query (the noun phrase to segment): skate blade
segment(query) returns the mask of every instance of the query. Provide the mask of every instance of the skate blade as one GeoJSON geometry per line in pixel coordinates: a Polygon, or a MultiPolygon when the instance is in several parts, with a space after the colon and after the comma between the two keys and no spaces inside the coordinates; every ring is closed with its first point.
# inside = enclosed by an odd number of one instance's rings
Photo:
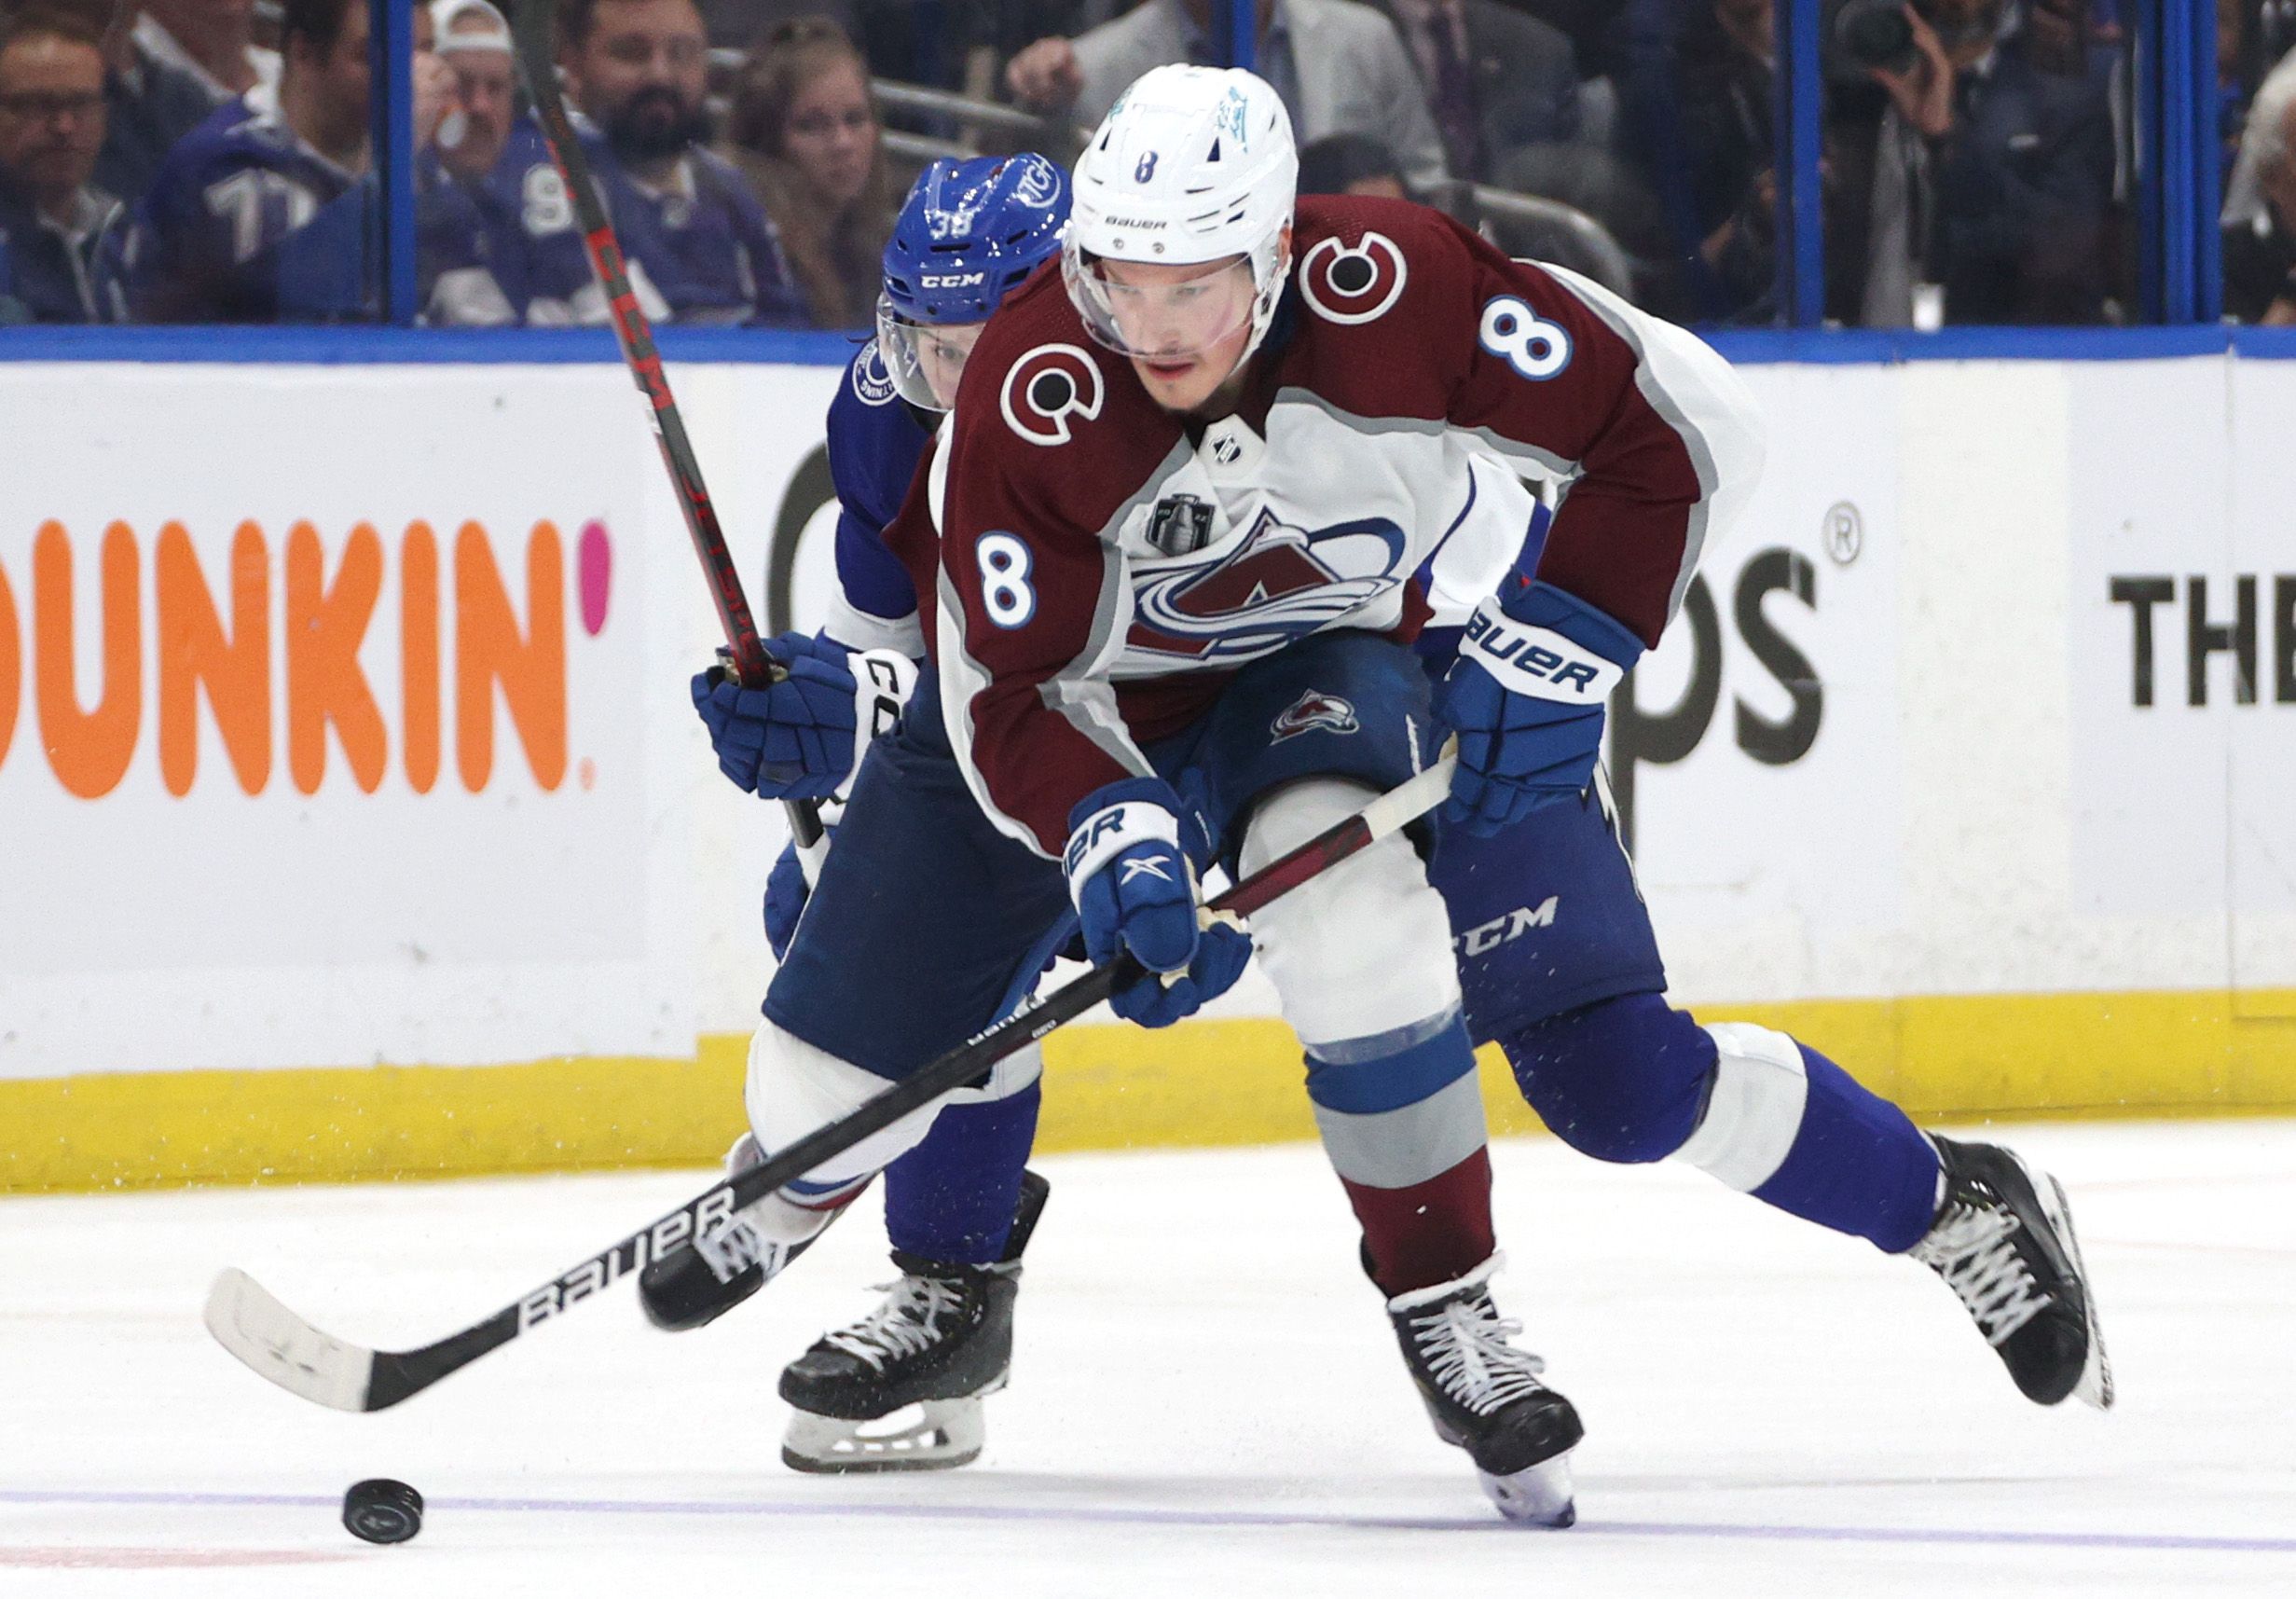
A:
{"type": "Polygon", "coordinates": [[[2070,1396],[2100,1411],[2110,1410],[2115,1399],[2113,1377],[2102,1336],[2094,1282],[2087,1271],[2071,1218],[2069,1202],[2059,1180],[2045,1172],[2033,1186],[2054,1230],[2063,1239],[2083,1286],[2087,1348],[2083,1370],[2070,1396]]]}
{"type": "Polygon", "coordinates": [[[948,1470],[967,1465],[978,1457],[984,1444],[984,1415],[979,1396],[927,1402],[892,1413],[890,1417],[859,1422],[793,1411],[783,1442],[782,1459],[792,1469],[814,1474],[846,1474],[914,1470],[948,1470]],[[914,1416],[904,1425],[898,1425],[898,1417],[914,1416]]]}
{"type": "Polygon", "coordinates": [[[1481,1485],[1504,1519],[1516,1523],[1560,1529],[1573,1525],[1576,1519],[1574,1490],[1569,1462],[1569,1450],[1506,1476],[1478,1470],[1481,1485]]]}

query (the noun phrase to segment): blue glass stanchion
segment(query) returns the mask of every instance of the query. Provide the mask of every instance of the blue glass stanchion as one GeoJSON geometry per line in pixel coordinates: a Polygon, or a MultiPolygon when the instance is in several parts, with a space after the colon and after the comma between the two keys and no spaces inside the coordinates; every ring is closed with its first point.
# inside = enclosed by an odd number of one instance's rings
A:
{"type": "Polygon", "coordinates": [[[2194,0],[2173,0],[2183,8],[2192,106],[2191,124],[2193,131],[2193,157],[2191,166],[2194,256],[2194,320],[2209,324],[2221,320],[2223,306],[2221,243],[2218,216],[2221,204],[2216,67],[2216,7],[2194,0]]]}
{"type": "Polygon", "coordinates": [[[1821,181],[1821,146],[1824,88],[1820,46],[1820,7],[1815,0],[1776,7],[1780,62],[1784,70],[1775,74],[1778,165],[1778,324],[1793,327],[1819,327],[1824,315],[1824,247],[1821,181]]]}
{"type": "Polygon", "coordinates": [[[1256,9],[1255,0],[1216,0],[1213,9],[1215,38],[1227,64],[1256,71],[1257,47],[1256,9]]]}
{"type": "Polygon", "coordinates": [[[2159,90],[2155,168],[2162,195],[2158,248],[2161,263],[2159,320],[2173,324],[2193,322],[2196,308],[2197,214],[2193,182],[2199,106],[2194,96],[2193,39],[2191,25],[2192,0],[2162,0],[2154,18],[2159,90]]]}
{"type": "Polygon", "coordinates": [[[369,108],[371,165],[378,180],[377,237],[382,320],[395,324],[412,324],[418,310],[413,169],[413,7],[390,0],[369,0],[370,104],[369,108]]]}

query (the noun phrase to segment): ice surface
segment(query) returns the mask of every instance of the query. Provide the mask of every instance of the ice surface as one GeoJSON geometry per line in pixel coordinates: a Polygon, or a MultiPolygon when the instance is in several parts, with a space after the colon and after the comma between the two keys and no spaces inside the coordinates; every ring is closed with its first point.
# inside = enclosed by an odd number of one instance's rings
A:
{"type": "Polygon", "coordinates": [[[804,1479],[778,1465],[777,1367],[889,1275],[872,1201],[768,1290],[712,1329],[673,1338],[647,1328],[626,1287],[388,1413],[339,1415],[270,1388],[208,1340],[199,1312],[213,1273],[239,1264],[329,1332],[390,1348],[428,1342],[495,1308],[697,1189],[698,1174],[0,1200],[0,1595],[359,1595],[986,1593],[990,1595],[1315,1594],[1936,1595],[2296,1593],[2296,1123],[2247,1123],[2022,1127],[2013,1139],[2067,1179],[2099,1292],[2123,1400],[2110,1415],[2025,1404],[1945,1288],[1922,1269],[1780,1217],[1687,1171],[1603,1169],[1545,1139],[1496,1147],[1503,1303],[1586,1416],[1576,1529],[1546,1534],[1499,1524],[1463,1457],[1434,1441],[1364,1281],[1340,1189],[1313,1148],[1049,1158],[1054,1192],[1028,1261],[1013,1387],[988,1402],[988,1451],[973,1468],[910,1478],[804,1479]],[[394,1549],[359,1545],[337,1523],[341,1491],[369,1475],[404,1478],[430,1501],[421,1537],[394,1549]]]}

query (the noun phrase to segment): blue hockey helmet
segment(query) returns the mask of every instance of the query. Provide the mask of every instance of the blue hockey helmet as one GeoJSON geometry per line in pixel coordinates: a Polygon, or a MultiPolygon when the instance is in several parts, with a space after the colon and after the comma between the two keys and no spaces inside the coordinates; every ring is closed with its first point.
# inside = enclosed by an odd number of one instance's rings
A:
{"type": "MultiPolygon", "coordinates": [[[[877,309],[880,354],[903,397],[928,408],[946,409],[947,400],[935,394],[920,358],[915,329],[981,324],[1042,262],[1057,254],[1071,199],[1068,181],[1057,164],[1031,152],[1004,157],[937,160],[921,175],[901,209],[883,255],[884,287],[877,309]]],[[[935,340],[944,387],[950,384],[970,341],[935,340]]]]}

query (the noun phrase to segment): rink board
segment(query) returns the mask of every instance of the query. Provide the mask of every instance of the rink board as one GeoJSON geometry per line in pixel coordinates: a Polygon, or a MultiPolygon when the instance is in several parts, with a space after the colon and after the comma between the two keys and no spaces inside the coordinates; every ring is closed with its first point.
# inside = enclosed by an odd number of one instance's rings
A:
{"type": "MultiPolygon", "coordinates": [[[[779,819],[716,777],[683,684],[715,642],[691,553],[622,371],[596,365],[0,365],[0,1188],[686,1162],[713,1152],[736,1123],[743,1041],[769,968],[756,906],[779,819]]],[[[2296,641],[2295,363],[2206,353],[2177,358],[1750,366],[1771,421],[1771,467],[1751,514],[1707,562],[1684,616],[1615,706],[1611,760],[1678,996],[1700,1012],[1787,1025],[1922,1114],[2189,1112],[2296,1108],[2296,641]]],[[[1297,1051],[1256,972],[1208,1020],[1156,1036],[1089,1025],[1053,1041],[1044,1141],[1069,1149],[1309,1137],[1297,1051]]],[[[818,616],[829,576],[817,446],[834,368],[720,364],[673,369],[743,572],[762,585],[771,529],[807,527],[792,585],[797,617],[818,616]]],[[[1494,1126],[1528,1117],[1492,1072],[1494,1126]]]]}

